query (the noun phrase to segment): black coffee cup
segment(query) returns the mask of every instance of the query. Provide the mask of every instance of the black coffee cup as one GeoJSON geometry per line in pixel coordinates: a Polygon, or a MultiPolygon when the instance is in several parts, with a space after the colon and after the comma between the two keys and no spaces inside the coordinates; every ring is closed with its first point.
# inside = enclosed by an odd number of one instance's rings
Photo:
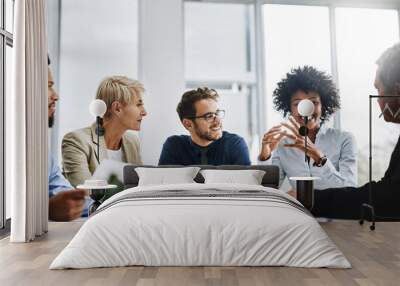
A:
{"type": "Polygon", "coordinates": [[[312,209],[314,205],[314,181],[320,179],[317,177],[292,177],[289,179],[297,181],[296,182],[296,187],[297,199],[301,204],[302,202],[303,206],[309,210],[313,210],[312,209]]]}

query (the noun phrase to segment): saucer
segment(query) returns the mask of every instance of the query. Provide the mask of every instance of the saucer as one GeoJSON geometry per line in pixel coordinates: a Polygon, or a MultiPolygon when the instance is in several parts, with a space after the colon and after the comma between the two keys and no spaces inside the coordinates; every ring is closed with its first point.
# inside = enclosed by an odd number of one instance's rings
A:
{"type": "Polygon", "coordinates": [[[118,186],[116,185],[108,184],[106,180],[85,180],[84,184],[82,185],[78,185],[77,188],[80,189],[108,189],[115,188],[118,186]]]}
{"type": "Polygon", "coordinates": [[[313,181],[318,180],[321,178],[319,177],[289,177],[290,180],[301,181],[313,181]]]}

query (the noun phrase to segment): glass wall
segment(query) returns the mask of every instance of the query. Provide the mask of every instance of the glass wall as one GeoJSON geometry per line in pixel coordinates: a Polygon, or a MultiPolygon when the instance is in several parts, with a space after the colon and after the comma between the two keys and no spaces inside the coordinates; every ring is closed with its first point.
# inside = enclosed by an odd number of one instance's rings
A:
{"type": "Polygon", "coordinates": [[[290,5],[264,5],[263,8],[265,49],[266,89],[266,105],[267,129],[283,121],[282,115],[275,111],[272,102],[272,95],[278,83],[291,69],[306,65],[313,66],[319,70],[331,73],[330,35],[329,18],[329,11],[327,7],[300,6],[290,5]]]}
{"type": "MultiPolygon", "coordinates": [[[[359,185],[363,184],[368,181],[369,170],[368,159],[369,134],[368,95],[375,94],[374,81],[376,66],[375,62],[381,53],[399,40],[399,32],[398,11],[393,9],[337,8],[320,6],[272,5],[266,3],[263,7],[265,49],[266,115],[268,129],[283,120],[282,115],[275,112],[272,103],[272,95],[277,83],[290,69],[305,65],[311,65],[332,75],[334,79],[338,79],[338,87],[340,91],[341,101],[340,122],[335,126],[351,132],[356,136],[359,150],[359,185]],[[337,65],[337,72],[331,67],[337,65]],[[336,47],[333,52],[330,47],[336,47]],[[335,43],[331,42],[336,39],[335,43]]],[[[373,179],[378,179],[382,177],[388,164],[391,152],[399,134],[397,125],[386,124],[379,116],[380,110],[375,100],[373,106],[373,179]]],[[[333,126],[332,118],[328,125],[333,126]]]]}
{"type": "MultiPolygon", "coordinates": [[[[342,105],[341,114],[341,121],[342,129],[352,132],[357,140],[359,152],[359,185],[367,182],[369,178],[368,160],[369,152],[369,100],[367,96],[377,94],[374,84],[376,66],[375,62],[382,53],[399,40],[399,30],[398,15],[397,10],[342,8],[336,8],[337,49],[338,57],[338,71],[342,105]]],[[[398,125],[391,125],[383,121],[383,117],[379,119],[380,109],[375,99],[372,104],[373,110],[372,116],[373,128],[372,138],[373,146],[373,179],[381,179],[388,165],[391,153],[397,141],[399,130],[398,125]]]]}
{"type": "Polygon", "coordinates": [[[13,33],[13,24],[14,4],[14,0],[5,0],[5,30],[6,30],[11,33],[13,33]]]}
{"type": "MultiPolygon", "coordinates": [[[[11,94],[12,80],[13,60],[12,53],[12,47],[8,45],[6,45],[6,58],[5,62],[6,66],[5,73],[5,90],[6,98],[10,98],[11,94]]],[[[9,188],[6,188],[5,192],[6,196],[6,205],[5,218],[7,219],[11,218],[11,193],[9,188]]]]}

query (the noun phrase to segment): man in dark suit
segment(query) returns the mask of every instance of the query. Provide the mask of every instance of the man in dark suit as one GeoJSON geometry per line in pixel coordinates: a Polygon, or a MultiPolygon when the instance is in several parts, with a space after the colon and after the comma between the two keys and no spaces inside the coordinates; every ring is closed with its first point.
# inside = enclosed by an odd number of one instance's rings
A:
{"type": "MultiPolygon", "coordinates": [[[[315,203],[312,212],[315,216],[319,216],[332,218],[357,219],[360,217],[360,208],[363,203],[368,203],[370,182],[360,187],[335,188],[315,191],[315,203]]],[[[376,215],[382,217],[396,217],[400,218],[400,137],[391,156],[389,166],[383,178],[376,182],[371,182],[373,203],[376,215]]],[[[377,62],[378,66],[374,85],[378,92],[379,96],[396,96],[400,95],[400,42],[384,52],[377,62]]],[[[386,98],[377,99],[383,113],[385,122],[400,123],[400,97],[386,98]]]]}

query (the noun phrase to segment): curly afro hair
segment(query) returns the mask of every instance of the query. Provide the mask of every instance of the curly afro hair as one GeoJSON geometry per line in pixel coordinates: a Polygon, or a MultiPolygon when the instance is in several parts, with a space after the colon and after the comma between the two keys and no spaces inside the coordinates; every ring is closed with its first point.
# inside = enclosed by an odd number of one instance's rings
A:
{"type": "Polygon", "coordinates": [[[286,74],[286,78],[282,79],[277,85],[278,86],[273,93],[273,101],[276,110],[282,112],[284,116],[291,113],[291,97],[298,91],[302,91],[306,93],[313,92],[317,93],[320,97],[322,106],[321,123],[328,119],[334,112],[340,108],[340,98],[336,87],[331,77],[324,72],[319,71],[315,68],[310,66],[301,67],[291,70],[291,72],[286,74]]]}

